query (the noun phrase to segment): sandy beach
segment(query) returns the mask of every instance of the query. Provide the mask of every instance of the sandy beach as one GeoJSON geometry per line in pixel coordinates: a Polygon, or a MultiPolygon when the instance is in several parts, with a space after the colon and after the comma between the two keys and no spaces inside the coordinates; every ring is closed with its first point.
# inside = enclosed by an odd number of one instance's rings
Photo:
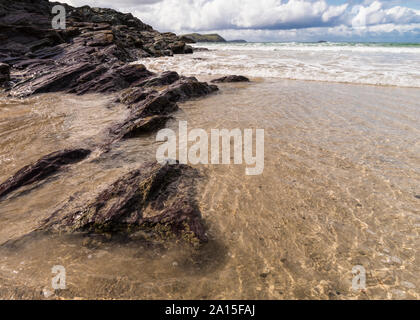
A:
{"type": "MultiPolygon", "coordinates": [[[[58,299],[287,300],[353,300],[420,299],[420,205],[420,45],[411,43],[303,42],[201,43],[189,44],[172,32],[161,33],[131,15],[108,9],[66,7],[69,13],[68,30],[50,30],[50,2],[42,0],[40,4],[22,1],[11,6],[11,17],[3,18],[5,46],[0,53],[1,84],[0,103],[0,299],[58,299]],[[161,163],[156,152],[165,142],[156,138],[163,132],[179,132],[181,124],[208,134],[215,130],[264,130],[263,146],[263,173],[248,176],[245,163],[237,164],[232,147],[229,164],[182,163],[181,149],[161,163]],[[66,271],[66,289],[51,288],[53,265],[66,271]],[[355,268],[366,273],[364,288],[355,288],[355,268]],[[36,22],[19,33],[14,31],[22,16],[36,22]]],[[[234,146],[234,140],[227,140],[227,145],[234,146]]]]}
{"type": "MultiPolygon", "coordinates": [[[[268,79],[255,80],[248,84],[228,84],[221,86],[222,93],[205,99],[184,103],[169,127],[176,129],[180,120],[187,120],[190,126],[209,130],[213,128],[262,127],[266,128],[265,169],[263,175],[256,177],[244,177],[243,166],[197,166],[204,176],[200,181],[199,204],[208,228],[210,240],[199,254],[178,246],[170,250],[154,249],[139,252],[138,247],[125,244],[109,244],[104,248],[82,243],[83,239],[43,237],[29,241],[21,248],[10,252],[2,248],[1,269],[2,279],[8,279],[4,296],[10,296],[18,283],[23,297],[34,295],[37,287],[47,286],[50,269],[43,267],[56,261],[71,266],[71,283],[65,297],[103,298],[240,299],[361,299],[418,298],[418,275],[419,215],[418,207],[419,157],[419,89],[268,79]],[[367,269],[369,288],[363,293],[351,292],[352,267],[362,264],[367,269]]],[[[17,198],[10,198],[2,203],[0,224],[2,243],[23,234],[48,215],[52,208],[78,190],[93,190],[129,168],[129,163],[147,154],[152,155],[156,145],[153,135],[129,141],[98,163],[83,163],[59,175],[51,182],[17,198]]],[[[13,120],[21,133],[32,139],[15,141],[15,150],[8,149],[11,143],[2,145],[1,156],[12,155],[17,160],[25,149],[23,163],[43,155],[55,141],[67,147],[82,136],[96,136],[95,132],[86,132],[79,129],[95,123],[98,110],[106,111],[106,99],[92,106],[90,97],[83,98],[89,109],[80,106],[81,115],[77,116],[78,105],[68,113],[60,109],[61,104],[71,105],[75,98],[45,95],[37,98],[49,110],[56,105],[57,111],[44,114],[34,105],[3,100],[2,105],[3,123],[13,120]],[[16,119],[29,118],[33,126],[18,125],[16,119]],[[39,124],[38,135],[30,135],[35,123],[39,124]],[[62,103],[45,104],[59,99],[62,103]]],[[[5,161],[2,172],[3,179],[19,162],[5,161]]],[[[109,117],[115,119],[119,108],[109,110],[109,117]]],[[[13,130],[2,129],[2,136],[11,137],[13,130]]]]}

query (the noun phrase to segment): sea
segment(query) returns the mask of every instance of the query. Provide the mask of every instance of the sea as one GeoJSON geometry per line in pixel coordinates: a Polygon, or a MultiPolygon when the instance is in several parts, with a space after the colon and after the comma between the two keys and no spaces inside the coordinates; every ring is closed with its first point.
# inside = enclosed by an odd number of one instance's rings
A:
{"type": "Polygon", "coordinates": [[[420,43],[338,43],[334,42],[310,43],[291,42],[283,43],[268,42],[264,43],[207,43],[193,44],[198,50],[209,49],[209,51],[198,51],[188,59],[184,56],[177,56],[173,59],[166,58],[154,59],[149,65],[159,64],[159,61],[165,60],[169,66],[183,74],[205,75],[226,74],[239,74],[251,77],[255,77],[334,82],[405,87],[420,87],[420,43]]]}

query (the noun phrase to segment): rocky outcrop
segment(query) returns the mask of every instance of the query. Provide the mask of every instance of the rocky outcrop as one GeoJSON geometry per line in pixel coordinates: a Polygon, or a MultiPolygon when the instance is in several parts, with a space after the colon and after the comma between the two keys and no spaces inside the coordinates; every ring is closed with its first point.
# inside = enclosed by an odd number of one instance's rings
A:
{"type": "MultiPolygon", "coordinates": [[[[208,84],[204,82],[199,82],[195,77],[181,77],[175,72],[165,72],[159,75],[154,75],[149,72],[141,65],[125,65],[97,79],[93,77],[91,81],[78,81],[74,82],[75,87],[70,91],[74,90],[78,93],[95,92],[111,92],[126,86],[137,85],[124,91],[117,100],[127,103],[131,111],[129,115],[123,122],[113,125],[109,130],[109,140],[102,146],[102,150],[109,150],[113,142],[136,137],[142,134],[150,133],[164,127],[167,121],[171,119],[170,114],[178,110],[177,102],[180,102],[210,94],[218,90],[217,86],[208,84]],[[167,87],[159,92],[152,88],[159,87],[167,83],[167,87]]],[[[23,168],[0,186],[0,197],[4,196],[13,191],[23,186],[38,182],[59,171],[62,167],[82,160],[90,154],[90,150],[77,149],[75,150],[66,150],[53,153],[42,158],[35,163],[23,168]]],[[[50,81],[49,87],[43,87],[44,90],[60,90],[61,81],[50,81]]],[[[40,93],[40,89],[34,89],[34,92],[40,93]]],[[[91,79],[86,74],[85,78],[91,79]]]]}
{"type": "Polygon", "coordinates": [[[157,93],[157,91],[153,89],[149,88],[135,87],[131,87],[121,92],[116,100],[117,103],[122,103],[128,105],[128,106],[136,104],[144,100],[150,95],[153,93],[157,93]]]}
{"type": "MultiPolygon", "coordinates": [[[[210,94],[218,90],[217,86],[198,81],[195,77],[180,77],[175,73],[164,73],[159,76],[151,78],[147,81],[141,82],[142,87],[133,87],[126,91],[120,96],[119,100],[132,103],[130,106],[131,111],[129,117],[121,123],[112,126],[109,131],[111,139],[107,144],[123,139],[136,137],[141,134],[148,133],[162,128],[170,118],[169,115],[178,110],[177,102],[180,102],[210,94]],[[160,86],[163,82],[168,83],[176,79],[179,79],[160,92],[150,89],[145,89],[144,86],[160,86]]],[[[104,147],[108,149],[109,145],[104,147]]]]}
{"type": "Polygon", "coordinates": [[[6,63],[11,66],[12,95],[20,97],[38,93],[57,91],[66,91],[80,94],[88,92],[104,92],[117,91],[130,85],[135,81],[142,80],[151,74],[135,72],[135,78],[127,81],[126,71],[134,71],[123,64],[137,60],[142,57],[148,57],[188,53],[192,53],[192,48],[173,33],[160,33],[129,14],[123,14],[111,9],[103,9],[86,7],[76,8],[66,5],[67,18],[65,30],[54,30],[51,26],[52,17],[51,10],[54,4],[44,0],[36,1],[26,0],[10,1],[0,0],[0,63],[6,63]]]}
{"type": "Polygon", "coordinates": [[[227,42],[224,38],[217,34],[203,34],[193,33],[191,34],[186,34],[181,36],[181,39],[185,41],[190,43],[205,42],[227,42]]]}
{"type": "Polygon", "coordinates": [[[155,115],[144,118],[141,118],[128,123],[124,125],[120,132],[119,136],[123,139],[133,138],[143,134],[154,132],[164,127],[168,120],[172,119],[172,117],[163,115],[155,115]]]}
{"type": "Polygon", "coordinates": [[[242,82],[250,82],[250,81],[247,77],[235,75],[229,75],[231,76],[226,76],[221,78],[215,79],[210,82],[214,83],[225,83],[242,82]]]}
{"type": "Polygon", "coordinates": [[[176,36],[176,34],[168,32],[166,33],[156,33],[156,31],[147,31],[145,32],[141,32],[141,35],[144,40],[144,47],[147,52],[153,56],[169,55],[170,56],[174,54],[186,54],[193,53],[192,47],[186,44],[181,37],[176,36]]]}
{"type": "Polygon", "coordinates": [[[109,144],[122,139],[132,138],[142,133],[148,133],[161,128],[170,118],[168,115],[178,110],[178,105],[174,102],[169,101],[166,97],[156,94],[152,94],[142,102],[132,107],[132,110],[128,118],[121,123],[114,125],[109,129],[110,137],[110,141],[105,144],[105,149],[109,149],[109,144]]]}
{"type": "Polygon", "coordinates": [[[70,93],[83,94],[96,92],[103,93],[116,92],[135,84],[153,75],[153,74],[140,65],[115,65],[109,68],[99,64],[81,63],[79,64],[65,66],[60,69],[60,72],[56,72],[54,65],[39,65],[28,67],[29,71],[37,72],[38,76],[36,78],[17,84],[11,91],[11,95],[21,97],[39,93],[56,92],[62,91],[70,93]]]}
{"type": "Polygon", "coordinates": [[[86,158],[91,153],[89,150],[81,149],[77,149],[73,150],[64,150],[47,155],[36,162],[23,168],[6,181],[0,185],[0,198],[5,196],[21,187],[37,182],[39,182],[43,180],[62,169],[65,166],[79,162],[86,158]]]}
{"type": "Polygon", "coordinates": [[[157,87],[162,86],[169,85],[175,82],[180,79],[180,77],[178,73],[173,71],[167,71],[155,76],[151,77],[140,83],[135,86],[140,87],[146,88],[151,87],[157,87]]]}
{"type": "Polygon", "coordinates": [[[210,94],[219,90],[217,86],[208,84],[204,82],[200,82],[194,77],[181,77],[178,81],[174,83],[165,90],[162,94],[164,96],[170,101],[179,102],[188,100],[194,98],[198,98],[210,94]]]}
{"type": "Polygon", "coordinates": [[[155,163],[148,163],[122,177],[100,192],[91,200],[81,199],[76,196],[71,198],[64,207],[53,213],[51,217],[44,221],[38,231],[63,232],[71,233],[78,232],[101,234],[105,233],[129,235],[141,231],[146,240],[161,238],[166,239],[182,239],[194,244],[207,241],[207,239],[202,221],[201,214],[195,201],[195,182],[198,175],[197,171],[187,166],[177,164],[173,165],[168,164],[162,165],[155,163]]]}
{"type": "MultiPolygon", "coordinates": [[[[143,65],[130,63],[142,57],[156,57],[166,55],[192,53],[192,48],[174,33],[160,33],[129,14],[123,14],[114,10],[85,7],[75,8],[67,5],[67,28],[63,30],[51,30],[51,9],[54,4],[47,1],[18,0],[12,1],[0,0],[0,82],[8,83],[7,90],[11,96],[21,97],[50,92],[64,92],[76,94],[97,93],[117,93],[117,101],[126,104],[130,111],[125,120],[112,126],[107,130],[108,138],[105,144],[96,147],[99,154],[110,150],[114,142],[152,132],[164,126],[178,108],[178,103],[210,94],[218,90],[217,86],[201,82],[196,79],[179,76],[176,72],[165,72],[158,74],[148,71],[143,65]]],[[[183,238],[195,244],[206,240],[203,223],[194,199],[194,181],[198,176],[195,170],[186,166],[168,164],[163,166],[154,163],[141,166],[120,179],[93,198],[89,195],[82,196],[79,202],[75,202],[72,197],[64,207],[53,214],[38,231],[130,233],[137,230],[143,231],[152,236],[183,238]]],[[[68,166],[86,158],[92,151],[81,149],[55,152],[22,169],[0,186],[0,198],[21,187],[40,182],[68,166]]]]}

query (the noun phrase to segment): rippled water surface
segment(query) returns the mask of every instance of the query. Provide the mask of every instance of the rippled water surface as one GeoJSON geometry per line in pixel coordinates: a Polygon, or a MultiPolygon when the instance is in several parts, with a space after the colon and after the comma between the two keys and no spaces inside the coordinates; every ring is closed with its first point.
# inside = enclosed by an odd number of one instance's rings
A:
{"type": "MultiPolygon", "coordinates": [[[[243,165],[197,166],[203,174],[198,183],[198,201],[207,226],[210,242],[197,251],[180,245],[169,246],[118,242],[100,244],[80,236],[41,236],[25,238],[13,246],[3,244],[0,249],[0,296],[4,298],[39,298],[50,295],[51,267],[62,264],[67,270],[67,290],[56,292],[51,298],[212,299],[361,299],[420,298],[419,262],[420,194],[420,89],[385,87],[254,78],[252,83],[220,85],[221,92],[204,99],[184,103],[169,127],[177,130],[177,120],[187,120],[190,128],[216,129],[249,128],[265,128],[265,170],[261,176],[246,176],[243,165]],[[352,292],[352,267],[360,264],[367,270],[367,291],[352,292]]],[[[73,145],[94,144],[104,136],[103,130],[111,123],[125,116],[125,107],[111,103],[112,97],[43,95],[20,101],[2,99],[0,105],[0,178],[4,180],[22,166],[52,151],[73,145]]],[[[86,196],[146,160],[153,159],[156,146],[155,137],[151,135],[121,143],[108,154],[97,154],[32,188],[17,191],[0,202],[0,243],[8,243],[23,236],[75,192],[86,196]]]]}

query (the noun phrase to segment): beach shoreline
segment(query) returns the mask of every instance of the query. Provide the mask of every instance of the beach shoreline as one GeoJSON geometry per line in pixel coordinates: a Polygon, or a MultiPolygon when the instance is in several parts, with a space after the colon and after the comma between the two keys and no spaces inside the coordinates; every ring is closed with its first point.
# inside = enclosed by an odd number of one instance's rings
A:
{"type": "MultiPolygon", "coordinates": [[[[312,299],[420,299],[418,270],[420,174],[419,143],[420,78],[412,63],[418,63],[416,56],[398,68],[399,62],[388,63],[389,73],[374,73],[384,68],[384,56],[375,53],[376,69],[355,68],[357,59],[344,52],[325,53],[326,44],[318,44],[318,54],[300,46],[267,53],[275,55],[269,60],[260,48],[235,52],[228,48],[252,46],[256,44],[213,44],[215,50],[190,53],[190,47],[173,34],[161,34],[129,15],[90,9],[89,14],[72,12],[71,33],[61,33],[63,43],[40,42],[31,60],[24,55],[4,58],[11,70],[4,95],[0,96],[0,266],[0,297],[7,299],[312,299]],[[186,121],[189,128],[209,132],[214,129],[265,129],[264,171],[260,176],[246,176],[245,164],[211,165],[156,165],[157,133],[162,127],[178,132],[180,121],[186,121]],[[63,266],[67,271],[67,290],[50,291],[52,266],[63,266]],[[367,286],[365,290],[352,289],[353,269],[361,266],[367,271],[367,286]],[[250,82],[211,84],[210,80],[227,75],[244,75],[250,77],[250,82]],[[89,20],[106,19],[111,17],[121,22],[118,28],[104,21],[98,24],[89,20]],[[285,79],[290,70],[300,75],[293,80],[285,79]],[[352,78],[351,83],[339,83],[343,75],[352,78]],[[124,28],[129,31],[130,37],[124,37],[124,28]],[[415,88],[404,87],[411,81],[415,88]],[[414,69],[407,74],[407,64],[414,69]],[[67,57],[77,59],[69,64],[67,57]],[[315,56],[320,62],[314,67],[315,56]]],[[[12,37],[10,48],[27,50],[12,43],[20,39],[12,37]]],[[[40,23],[49,23],[47,14],[40,23]]]]}
{"type": "MultiPolygon", "coordinates": [[[[183,103],[168,127],[177,131],[178,121],[186,120],[191,128],[202,128],[208,131],[212,128],[266,127],[266,152],[265,169],[262,176],[244,178],[243,166],[195,166],[207,178],[200,180],[197,199],[208,228],[209,241],[198,256],[184,247],[163,250],[156,248],[139,255],[136,245],[113,244],[85,246],[76,238],[53,239],[49,238],[35,240],[2,264],[9,268],[31,253],[32,258],[21,272],[25,273],[44,264],[42,251],[34,248],[50,241],[50,250],[64,265],[74,261],[72,295],[85,298],[198,299],[238,298],[244,299],[418,299],[418,284],[415,259],[419,221],[417,190],[419,174],[415,169],[418,163],[416,138],[416,106],[420,93],[417,89],[377,87],[271,79],[247,84],[224,84],[219,86],[223,93],[198,100],[183,103]],[[364,294],[351,291],[351,272],[354,265],[364,265],[369,273],[368,288],[364,294]],[[109,295],[107,277],[115,267],[122,278],[117,282],[116,293],[109,295]],[[127,292],[124,288],[129,279],[136,279],[136,284],[127,292]],[[128,259],[134,268],[123,267],[128,259]],[[91,272],[79,274],[86,266],[91,272]],[[97,283],[89,281],[93,277],[99,279],[97,283]]],[[[109,165],[85,168],[93,175],[109,166],[100,176],[108,175],[124,161],[134,159],[147,150],[153,154],[156,147],[153,135],[123,144],[116,151],[119,157],[110,156],[109,165]]],[[[65,191],[65,179],[25,197],[29,207],[41,207],[36,203],[51,203],[50,193],[52,188],[71,195],[71,190],[65,191]]],[[[10,217],[27,210],[12,202],[7,206],[10,217]]],[[[34,288],[48,276],[48,269],[34,279],[34,288]]],[[[92,186],[103,183],[99,178],[92,186]]]]}

